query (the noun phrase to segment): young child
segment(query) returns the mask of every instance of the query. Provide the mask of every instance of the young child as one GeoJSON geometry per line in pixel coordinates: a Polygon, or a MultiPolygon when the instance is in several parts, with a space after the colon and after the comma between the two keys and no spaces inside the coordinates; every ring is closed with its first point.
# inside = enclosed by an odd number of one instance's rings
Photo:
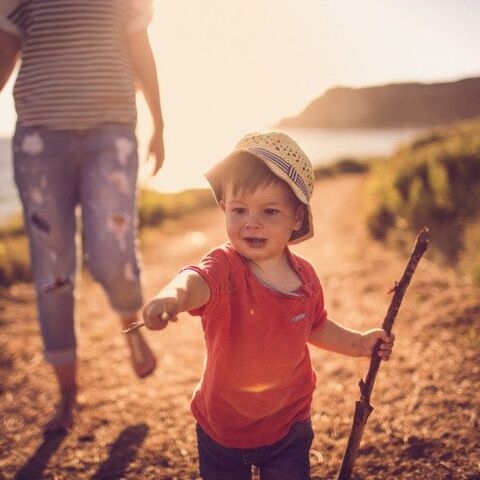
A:
{"type": "Polygon", "coordinates": [[[231,154],[206,174],[225,217],[229,243],[209,251],[197,266],[187,266],[144,307],[143,314],[146,327],[161,330],[180,312],[186,311],[201,317],[207,352],[204,374],[193,396],[192,411],[196,420],[200,470],[203,479],[250,479],[252,464],[260,469],[262,479],[304,480],[309,478],[309,450],[314,436],[309,416],[316,379],[307,344],[351,356],[370,356],[377,341],[382,340],[379,356],[388,361],[395,338],[379,328],[362,333],[342,327],[327,316],[321,284],[314,269],[309,262],[291,252],[288,246],[314,236],[309,202],[314,186],[314,176],[312,166],[306,155],[290,137],[281,133],[249,134],[242,139],[231,154]]]}

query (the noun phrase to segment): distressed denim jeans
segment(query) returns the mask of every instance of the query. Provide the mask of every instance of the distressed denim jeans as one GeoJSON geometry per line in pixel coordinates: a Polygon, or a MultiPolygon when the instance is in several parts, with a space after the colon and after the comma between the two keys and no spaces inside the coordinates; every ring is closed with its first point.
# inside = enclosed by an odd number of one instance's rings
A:
{"type": "Polygon", "coordinates": [[[196,424],[200,475],[203,480],[251,480],[252,476],[251,468],[254,464],[260,471],[260,480],[310,480],[310,470],[309,453],[314,436],[311,419],[294,423],[286,436],[272,445],[256,448],[228,448],[216,443],[198,424],[196,424]]]}
{"type": "Polygon", "coordinates": [[[76,357],[76,343],[74,323],[74,293],[76,262],[76,207],[80,205],[83,230],[84,252],[88,267],[94,277],[103,287],[114,310],[123,315],[133,314],[142,306],[142,298],[139,271],[136,253],[136,185],[138,162],[136,138],[132,126],[120,124],[105,124],[90,130],[72,130],[58,131],[18,125],[14,136],[13,145],[15,181],[22,201],[26,228],[30,244],[31,262],[37,294],[38,313],[47,362],[56,365],[71,363],[76,357]]]}

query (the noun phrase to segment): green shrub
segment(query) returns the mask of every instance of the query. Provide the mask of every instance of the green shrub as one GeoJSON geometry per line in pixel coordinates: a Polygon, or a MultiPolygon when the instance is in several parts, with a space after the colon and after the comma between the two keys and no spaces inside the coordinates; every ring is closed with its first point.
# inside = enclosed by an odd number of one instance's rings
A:
{"type": "Polygon", "coordinates": [[[480,221],[475,221],[466,228],[465,235],[464,248],[461,254],[461,264],[464,270],[477,285],[480,285],[480,221]]]}
{"type": "Polygon", "coordinates": [[[17,238],[8,238],[0,240],[0,285],[8,286],[18,281],[32,281],[32,275],[30,265],[29,249],[26,237],[19,237],[17,238]]]}
{"type": "Polygon", "coordinates": [[[23,218],[22,214],[16,214],[5,221],[0,227],[0,285],[8,286],[17,281],[31,281],[32,277],[30,266],[30,260],[28,242],[25,233],[23,218]]]}
{"type": "Polygon", "coordinates": [[[432,231],[432,243],[445,259],[456,260],[460,256],[465,242],[465,233],[472,222],[479,217],[478,208],[480,204],[480,120],[470,120],[452,126],[434,130],[420,137],[410,144],[399,149],[392,157],[374,165],[366,187],[367,207],[367,226],[374,237],[381,239],[385,238],[399,225],[405,225],[416,231],[426,224],[432,231]]]}
{"type": "Polygon", "coordinates": [[[215,204],[214,198],[210,190],[206,189],[193,189],[175,193],[162,193],[151,190],[141,190],[139,200],[139,220],[140,228],[147,226],[157,226],[167,219],[177,219],[186,214],[195,212],[215,204]]]}
{"type": "Polygon", "coordinates": [[[359,160],[354,158],[350,158],[346,157],[329,164],[316,167],[314,171],[315,178],[318,179],[337,175],[341,174],[352,173],[363,173],[369,170],[370,166],[368,160],[359,160]]]}
{"type": "Polygon", "coordinates": [[[19,214],[15,214],[7,219],[0,227],[0,239],[13,238],[20,237],[25,235],[25,229],[24,224],[23,215],[19,214]]]}

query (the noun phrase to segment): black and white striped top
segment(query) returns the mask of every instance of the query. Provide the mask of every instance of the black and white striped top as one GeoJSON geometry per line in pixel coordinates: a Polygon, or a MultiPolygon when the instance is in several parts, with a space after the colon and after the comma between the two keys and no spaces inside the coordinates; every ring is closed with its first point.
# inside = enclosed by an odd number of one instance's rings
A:
{"type": "Polygon", "coordinates": [[[115,122],[135,124],[136,120],[134,75],[130,63],[126,40],[128,34],[147,27],[151,19],[151,0],[0,0],[0,28],[21,37],[21,64],[14,88],[14,97],[19,123],[26,126],[41,126],[53,129],[86,129],[102,123],[115,122]]]}

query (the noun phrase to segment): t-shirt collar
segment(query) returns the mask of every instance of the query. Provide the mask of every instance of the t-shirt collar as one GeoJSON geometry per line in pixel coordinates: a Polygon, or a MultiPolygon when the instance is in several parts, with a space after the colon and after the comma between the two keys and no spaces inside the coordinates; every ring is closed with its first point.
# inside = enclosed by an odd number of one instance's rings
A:
{"type": "MultiPolygon", "coordinates": [[[[295,256],[290,250],[288,246],[285,249],[286,256],[290,263],[290,264],[302,281],[302,285],[301,290],[303,290],[307,296],[311,296],[313,292],[313,287],[312,283],[308,280],[303,268],[295,256]]],[[[227,248],[232,249],[238,256],[241,260],[245,267],[250,270],[248,259],[244,257],[238,252],[234,248],[230,242],[226,243],[227,248]]]]}

